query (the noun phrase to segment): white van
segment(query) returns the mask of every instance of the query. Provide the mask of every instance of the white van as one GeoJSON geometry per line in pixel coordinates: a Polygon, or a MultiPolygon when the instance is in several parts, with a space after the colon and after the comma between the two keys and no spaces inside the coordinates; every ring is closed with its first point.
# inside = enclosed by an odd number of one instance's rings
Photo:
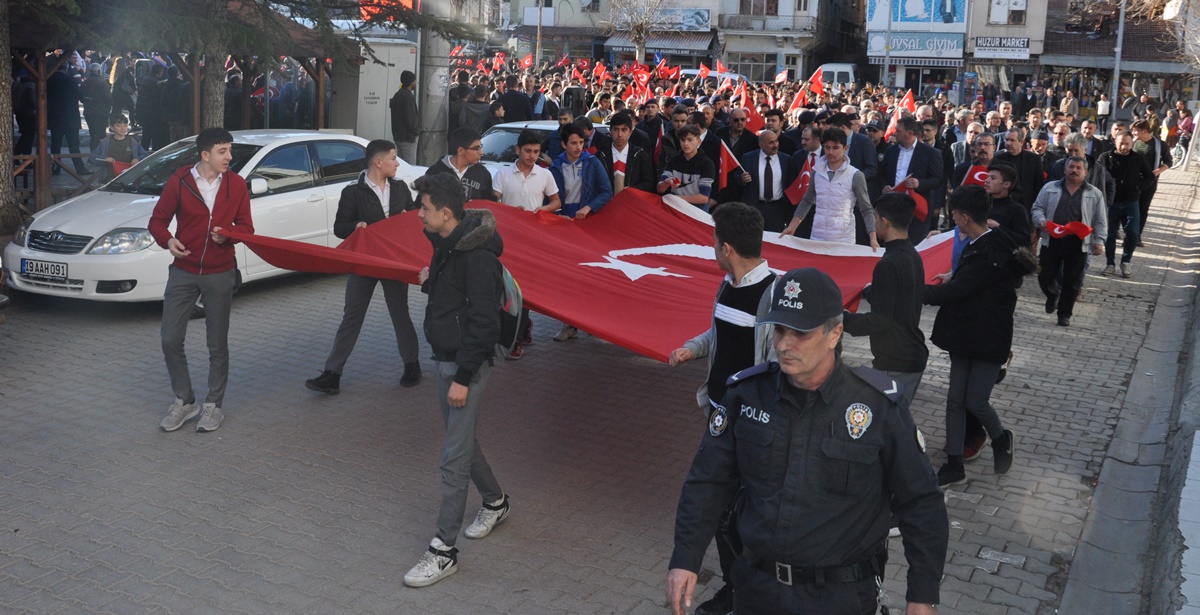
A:
{"type": "Polygon", "coordinates": [[[821,66],[823,83],[832,87],[837,87],[843,84],[848,85],[858,81],[856,65],[848,63],[826,63],[821,66]]]}
{"type": "MultiPolygon", "coordinates": [[[[713,69],[708,76],[708,80],[715,80],[718,85],[729,77],[735,85],[741,80],[746,80],[745,76],[739,73],[725,72],[719,73],[713,69]]],[[[699,73],[699,69],[681,69],[681,77],[686,78],[696,79],[699,73]]]]}

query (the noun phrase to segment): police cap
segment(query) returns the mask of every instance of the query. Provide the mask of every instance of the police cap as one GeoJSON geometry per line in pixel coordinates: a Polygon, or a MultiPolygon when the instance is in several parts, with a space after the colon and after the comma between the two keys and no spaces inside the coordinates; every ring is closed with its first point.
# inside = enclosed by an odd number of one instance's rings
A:
{"type": "Polygon", "coordinates": [[[773,324],[805,332],[813,330],[843,312],[842,297],[840,289],[830,276],[815,268],[793,269],[779,278],[774,285],[770,311],[760,320],[758,324],[773,324]]]}

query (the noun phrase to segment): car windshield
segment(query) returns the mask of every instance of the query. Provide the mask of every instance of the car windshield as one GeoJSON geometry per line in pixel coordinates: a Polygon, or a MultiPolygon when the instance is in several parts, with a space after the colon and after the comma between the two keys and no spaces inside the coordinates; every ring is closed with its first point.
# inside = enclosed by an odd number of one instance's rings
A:
{"type": "MultiPolygon", "coordinates": [[[[119,176],[100,189],[105,191],[138,194],[159,195],[168,179],[181,167],[195,164],[200,160],[194,141],[185,141],[172,144],[152,154],[144,161],[119,176]]],[[[231,147],[232,159],[229,169],[238,173],[246,163],[262,147],[254,145],[235,143],[231,147]]]]}
{"type": "MultiPolygon", "coordinates": [[[[524,129],[506,129],[494,128],[482,137],[481,142],[483,150],[480,158],[484,161],[503,163],[514,163],[517,159],[516,145],[520,134],[524,129]]],[[[529,129],[536,133],[543,142],[547,135],[544,131],[529,129]]]]}

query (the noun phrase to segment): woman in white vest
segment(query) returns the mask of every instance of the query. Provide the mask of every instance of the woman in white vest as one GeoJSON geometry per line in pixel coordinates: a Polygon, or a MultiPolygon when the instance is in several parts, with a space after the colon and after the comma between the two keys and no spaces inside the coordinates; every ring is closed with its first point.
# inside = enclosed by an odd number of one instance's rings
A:
{"type": "Polygon", "coordinates": [[[811,240],[855,244],[856,236],[853,209],[858,207],[869,235],[871,248],[877,251],[878,243],[876,238],[874,211],[869,197],[865,175],[846,160],[846,133],[839,128],[829,128],[822,133],[824,156],[817,159],[807,190],[797,207],[793,219],[780,235],[793,235],[809,211],[814,208],[811,240]]]}

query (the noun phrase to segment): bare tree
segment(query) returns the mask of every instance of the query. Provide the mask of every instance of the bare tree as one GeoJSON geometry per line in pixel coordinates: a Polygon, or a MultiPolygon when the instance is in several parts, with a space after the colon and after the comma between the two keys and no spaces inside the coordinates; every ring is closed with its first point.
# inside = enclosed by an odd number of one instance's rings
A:
{"type": "Polygon", "coordinates": [[[650,34],[656,30],[664,29],[670,25],[663,16],[662,9],[671,4],[671,0],[609,0],[610,15],[608,20],[602,23],[614,32],[621,31],[628,32],[635,49],[637,63],[643,62],[646,57],[646,47],[650,34]]]}

